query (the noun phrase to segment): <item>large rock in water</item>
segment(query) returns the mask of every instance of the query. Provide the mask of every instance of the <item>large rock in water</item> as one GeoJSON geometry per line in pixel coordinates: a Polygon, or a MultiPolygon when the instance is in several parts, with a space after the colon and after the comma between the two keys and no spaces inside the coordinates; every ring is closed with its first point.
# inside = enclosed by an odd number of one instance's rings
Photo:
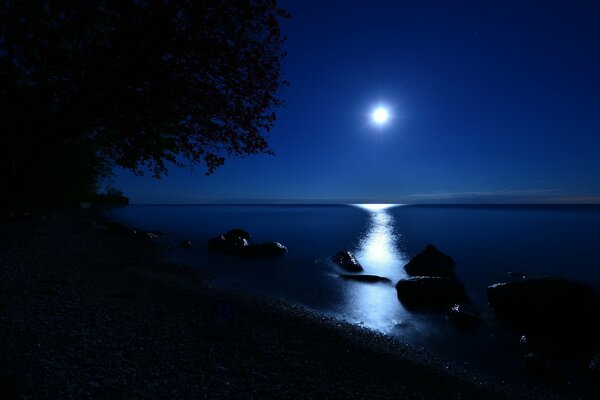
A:
{"type": "Polygon", "coordinates": [[[446,307],[451,306],[456,303],[468,302],[468,298],[464,286],[459,282],[453,279],[441,277],[432,277],[418,276],[405,279],[401,279],[396,285],[398,299],[404,304],[410,307],[446,307]]]}
{"type": "Polygon", "coordinates": [[[262,243],[250,245],[244,248],[241,254],[246,256],[259,257],[269,257],[280,256],[286,254],[288,250],[285,246],[278,242],[266,242],[262,243]]]}
{"type": "Polygon", "coordinates": [[[491,285],[487,289],[487,294],[489,305],[498,317],[518,321],[549,322],[553,324],[566,319],[581,319],[600,318],[600,295],[591,287],[582,283],[562,278],[543,277],[539,278],[527,278],[516,281],[491,285]]]}
{"type": "Polygon", "coordinates": [[[600,295],[591,287],[582,283],[562,278],[542,277],[540,278],[529,278],[511,282],[494,284],[488,287],[487,292],[489,306],[499,318],[509,321],[517,325],[544,335],[560,339],[562,343],[574,347],[581,347],[588,346],[594,343],[599,344],[600,324],[600,295]]]}
{"type": "Polygon", "coordinates": [[[441,252],[431,244],[429,244],[419,253],[412,258],[404,267],[407,273],[412,276],[428,276],[454,278],[455,276],[455,263],[451,257],[441,252]]]}
{"type": "Polygon", "coordinates": [[[334,262],[339,266],[344,269],[350,272],[362,272],[363,268],[351,252],[347,250],[342,250],[332,257],[333,262],[334,262]]]}

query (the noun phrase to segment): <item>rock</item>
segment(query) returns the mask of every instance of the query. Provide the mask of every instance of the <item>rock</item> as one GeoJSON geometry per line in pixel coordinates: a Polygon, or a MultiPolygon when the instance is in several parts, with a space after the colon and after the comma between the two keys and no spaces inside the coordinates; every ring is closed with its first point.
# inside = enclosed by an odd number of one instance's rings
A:
{"type": "Polygon", "coordinates": [[[285,246],[278,242],[265,242],[246,246],[241,254],[245,256],[258,257],[269,257],[280,256],[286,254],[288,250],[285,246]]]}
{"type": "Polygon", "coordinates": [[[238,228],[227,231],[224,235],[220,235],[209,240],[208,245],[209,250],[216,251],[223,251],[241,256],[258,257],[267,257],[280,256],[286,254],[288,250],[285,246],[278,242],[267,242],[250,245],[249,240],[251,236],[248,232],[238,228]]]}
{"type": "Polygon", "coordinates": [[[412,276],[425,276],[440,277],[455,278],[455,263],[451,257],[441,252],[431,244],[429,244],[419,253],[412,258],[404,267],[407,273],[412,276]]]}
{"type": "Polygon", "coordinates": [[[240,253],[243,249],[249,245],[248,241],[241,237],[231,237],[230,239],[226,239],[224,235],[220,235],[209,240],[208,245],[208,249],[212,251],[223,251],[231,253],[240,253]]]}
{"type": "Polygon", "coordinates": [[[600,353],[597,353],[592,359],[589,363],[588,366],[590,371],[598,378],[600,378],[600,353]]]}
{"type": "Polygon", "coordinates": [[[487,288],[487,295],[489,304],[495,314],[499,317],[516,321],[525,321],[538,323],[546,321],[555,324],[560,320],[564,320],[598,318],[600,311],[600,298],[597,292],[591,287],[585,284],[562,278],[542,277],[544,278],[528,278],[506,283],[500,283],[492,285],[487,288]]]}
{"type": "Polygon", "coordinates": [[[242,229],[238,228],[234,228],[225,233],[224,236],[227,240],[232,240],[236,238],[242,238],[248,241],[252,238],[251,237],[250,233],[242,229]]]}
{"type": "Polygon", "coordinates": [[[464,286],[459,282],[453,279],[441,277],[435,277],[417,276],[405,279],[401,279],[396,285],[397,294],[398,298],[403,304],[414,307],[443,306],[447,306],[462,302],[467,302],[468,298],[464,286]]]}
{"type": "Polygon", "coordinates": [[[391,280],[387,278],[375,275],[358,275],[342,274],[338,276],[343,279],[356,281],[361,282],[371,283],[382,282],[387,283],[391,282],[391,280]]]}
{"type": "Polygon", "coordinates": [[[484,321],[481,315],[472,305],[466,304],[455,304],[448,310],[446,314],[449,320],[458,325],[467,327],[475,325],[484,321]]]}
{"type": "Polygon", "coordinates": [[[561,350],[570,352],[574,351],[579,352],[600,344],[600,296],[593,288],[585,284],[562,278],[542,277],[544,278],[529,278],[506,283],[500,283],[487,287],[488,304],[498,318],[503,319],[517,326],[551,339],[561,350]]]}
{"type": "Polygon", "coordinates": [[[228,251],[234,253],[239,253],[249,246],[248,240],[244,238],[240,237],[234,237],[230,239],[226,239],[226,251],[228,251]]]}
{"type": "Polygon", "coordinates": [[[351,252],[347,250],[342,250],[332,257],[332,261],[342,268],[350,272],[362,272],[363,268],[361,265],[351,252]]]}
{"type": "Polygon", "coordinates": [[[183,248],[189,248],[193,247],[193,243],[189,240],[184,240],[186,241],[182,241],[180,245],[183,248]]]}

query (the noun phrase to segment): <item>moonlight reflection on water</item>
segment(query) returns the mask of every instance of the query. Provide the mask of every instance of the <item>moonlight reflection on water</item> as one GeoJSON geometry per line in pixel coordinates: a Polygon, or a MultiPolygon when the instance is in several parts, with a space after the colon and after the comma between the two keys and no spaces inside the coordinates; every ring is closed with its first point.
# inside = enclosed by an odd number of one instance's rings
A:
{"type": "Polygon", "coordinates": [[[393,321],[397,321],[403,310],[397,300],[394,285],[398,280],[406,276],[402,267],[406,262],[406,258],[400,251],[398,247],[398,236],[395,232],[395,221],[389,210],[398,204],[356,204],[355,206],[366,210],[369,214],[368,227],[355,251],[355,255],[364,268],[364,274],[379,275],[390,279],[393,284],[373,284],[351,283],[347,289],[349,311],[351,315],[360,316],[361,321],[373,328],[384,330],[389,329],[393,321]]]}

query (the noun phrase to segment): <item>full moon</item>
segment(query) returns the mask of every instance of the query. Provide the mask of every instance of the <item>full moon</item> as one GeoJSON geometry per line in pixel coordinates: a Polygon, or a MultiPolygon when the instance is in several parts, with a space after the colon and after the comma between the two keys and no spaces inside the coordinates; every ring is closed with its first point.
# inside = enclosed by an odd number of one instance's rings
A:
{"type": "Polygon", "coordinates": [[[379,125],[382,125],[386,123],[389,119],[389,110],[383,107],[377,107],[372,113],[371,117],[372,117],[373,122],[379,125]]]}

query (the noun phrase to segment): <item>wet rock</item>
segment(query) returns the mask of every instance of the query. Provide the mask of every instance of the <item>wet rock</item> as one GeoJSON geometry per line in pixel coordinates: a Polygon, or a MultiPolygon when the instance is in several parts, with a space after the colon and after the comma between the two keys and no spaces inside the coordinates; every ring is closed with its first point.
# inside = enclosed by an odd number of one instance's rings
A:
{"type": "Polygon", "coordinates": [[[227,240],[233,240],[237,238],[241,238],[247,240],[248,242],[251,238],[251,237],[250,233],[242,229],[238,228],[234,228],[225,233],[224,236],[227,240]]]}
{"type": "Polygon", "coordinates": [[[224,235],[219,235],[209,240],[208,245],[208,249],[212,251],[222,251],[232,253],[237,253],[241,252],[244,248],[248,246],[249,244],[247,240],[241,237],[233,237],[227,240],[224,235]]]}
{"type": "Polygon", "coordinates": [[[453,279],[441,277],[416,276],[405,279],[401,279],[396,285],[398,299],[404,304],[411,307],[430,307],[449,306],[457,303],[468,302],[468,298],[464,286],[459,282],[453,279]]]}
{"type": "Polygon", "coordinates": [[[586,352],[600,344],[600,296],[593,288],[585,284],[561,278],[543,277],[545,278],[529,278],[506,283],[501,283],[489,286],[487,290],[488,303],[497,317],[550,340],[564,352],[571,353],[586,352]]]}
{"type": "Polygon", "coordinates": [[[455,263],[451,257],[441,252],[431,244],[429,244],[419,253],[412,258],[404,267],[407,273],[412,276],[425,276],[440,277],[455,278],[455,263]]]}
{"type": "Polygon", "coordinates": [[[270,257],[281,256],[287,253],[289,251],[285,246],[278,242],[268,242],[250,245],[246,246],[241,254],[245,256],[258,257],[270,257]]]}
{"type": "Polygon", "coordinates": [[[249,243],[247,239],[240,237],[234,237],[226,240],[226,251],[233,253],[240,253],[246,249],[249,245],[249,243]]]}
{"type": "Polygon", "coordinates": [[[362,272],[363,268],[361,265],[351,252],[347,250],[342,250],[336,254],[332,257],[332,261],[342,268],[350,272],[362,272]]]}
{"type": "Polygon", "coordinates": [[[180,245],[183,248],[189,248],[193,247],[193,243],[189,240],[184,240],[186,241],[182,241],[180,245]]]}
{"type": "Polygon", "coordinates": [[[249,244],[250,233],[241,229],[237,228],[229,231],[222,235],[220,235],[209,240],[208,245],[209,250],[216,251],[222,251],[241,256],[256,257],[269,257],[280,256],[286,254],[288,250],[283,244],[274,241],[255,244],[249,244]]]}
{"type": "Polygon", "coordinates": [[[341,273],[340,278],[347,280],[351,280],[360,282],[373,283],[381,282],[384,283],[390,283],[391,281],[390,279],[383,277],[375,275],[356,275],[346,274],[342,274],[341,273]]]}
{"type": "Polygon", "coordinates": [[[529,278],[507,283],[500,283],[492,285],[487,288],[487,294],[489,305],[497,316],[511,320],[535,323],[549,322],[554,324],[560,320],[565,320],[598,318],[600,310],[600,298],[597,292],[591,287],[582,283],[562,278],[543,277],[545,278],[529,278]]]}
{"type": "Polygon", "coordinates": [[[476,325],[484,321],[481,315],[476,308],[469,304],[454,304],[446,313],[448,320],[460,326],[468,327],[476,325]]]}

